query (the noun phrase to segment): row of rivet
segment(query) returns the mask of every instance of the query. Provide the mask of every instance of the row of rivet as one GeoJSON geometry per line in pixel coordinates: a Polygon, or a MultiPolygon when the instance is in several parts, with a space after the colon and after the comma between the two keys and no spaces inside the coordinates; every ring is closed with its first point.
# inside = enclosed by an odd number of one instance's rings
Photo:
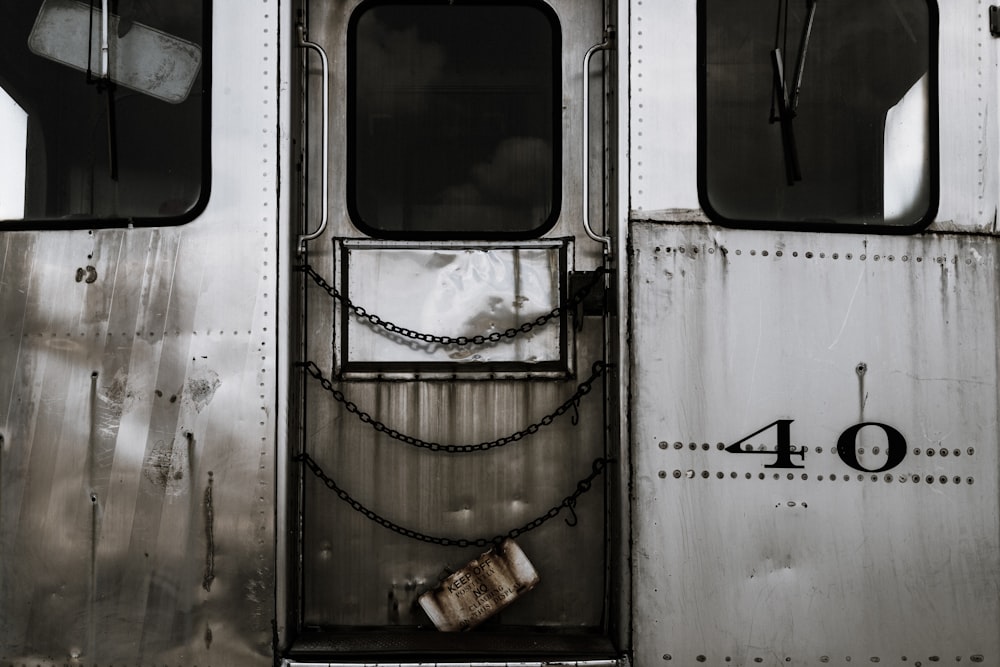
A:
{"type": "MultiPolygon", "coordinates": [[[[951,449],[944,448],[936,449],[929,447],[925,449],[914,448],[911,453],[916,456],[923,454],[929,457],[938,455],[945,457],[951,455],[959,458],[962,454],[962,450],[957,448],[951,449]]],[[[818,454],[822,454],[825,448],[818,446],[811,450],[808,446],[793,446],[789,449],[793,452],[801,451],[806,452],[813,451],[818,454]]],[[[707,451],[713,449],[709,443],[698,444],[691,442],[686,447],[692,451],[700,449],[707,451]]],[[[672,446],[675,450],[685,449],[685,445],[681,442],[674,442],[672,446]]],[[[662,440],[659,444],[659,449],[668,449],[672,445],[662,440]]],[[[975,454],[975,448],[969,447],[964,452],[971,457],[975,454]]],[[[722,443],[717,443],[714,447],[718,450],[725,450],[726,446],[722,443]]],[[[872,448],[872,454],[878,455],[881,450],[878,446],[872,448]]],[[[838,448],[832,447],[828,450],[833,454],[838,454],[838,448]]],[[[865,452],[865,448],[858,448],[857,453],[862,456],[865,452]]],[[[765,451],[765,445],[758,445],[758,451],[765,451]]],[[[753,451],[752,446],[746,445],[745,451],[753,451]]]]}
{"type": "MultiPolygon", "coordinates": [[[[905,483],[912,480],[913,484],[924,481],[928,484],[932,484],[936,481],[940,484],[954,483],[959,484],[963,483],[962,477],[956,476],[950,477],[943,475],[938,476],[902,473],[885,473],[881,478],[886,482],[894,482],[905,483]]],[[[710,479],[712,475],[711,471],[704,470],[699,473],[691,469],[685,470],[674,469],[671,475],[675,478],[696,479],[699,475],[703,479],[710,479]]],[[[831,481],[849,481],[854,477],[850,474],[839,474],[833,473],[825,477],[821,474],[814,477],[818,482],[827,479],[831,481]]],[[[869,480],[876,483],[880,478],[879,474],[856,474],[857,481],[869,480]]],[[[755,477],[759,480],[771,479],[776,480],[782,479],[783,475],[779,473],[768,475],[764,473],[758,473],[755,477]]],[[[798,477],[802,480],[808,480],[810,475],[803,473],[798,476],[793,473],[787,473],[783,476],[788,480],[794,480],[798,477]]],[[[715,473],[716,479],[726,479],[726,473],[720,471],[715,473]]],[[[668,476],[667,470],[659,470],[658,475],[662,480],[668,476]]],[[[964,483],[971,485],[976,481],[971,476],[965,478],[964,483]]],[[[739,479],[739,473],[730,471],[729,475],[730,479],[739,479]]],[[[752,473],[746,472],[743,477],[748,480],[755,478],[752,473]]]]}
{"type": "MultiPolygon", "coordinates": [[[[985,659],[983,655],[979,654],[969,656],[969,661],[973,663],[983,663],[985,659]]],[[[937,655],[926,658],[930,662],[936,663],[945,659],[937,655]]],[[[828,664],[831,660],[830,656],[823,655],[819,657],[819,662],[828,664]]],[[[869,661],[873,663],[877,663],[881,662],[882,658],[878,656],[870,656],[869,661]]],[[[698,662],[707,662],[708,658],[704,655],[699,655],[694,659],[698,662]]],[[[671,654],[663,654],[663,660],[670,661],[674,659],[671,654]]],[[[765,662],[763,657],[755,657],[752,662],[759,663],[765,662]]],[[[918,659],[914,661],[915,667],[922,667],[922,661],[918,659]]],[[[724,661],[728,663],[733,661],[732,656],[725,656],[724,661]]],[[[852,662],[852,656],[844,656],[844,662],[852,662]]],[[[955,662],[960,663],[964,660],[962,656],[956,656],[955,662]]],[[[907,663],[910,659],[906,656],[901,656],[900,660],[907,663]]],[[[792,657],[785,657],[784,662],[792,662],[792,657]]]]}
{"type": "MultiPolygon", "coordinates": [[[[759,255],[766,258],[772,254],[779,259],[787,254],[782,250],[760,250],[759,255]]],[[[830,259],[837,260],[842,258],[848,261],[855,259],[853,253],[841,253],[834,252],[829,255],[830,259]]],[[[817,257],[824,260],[829,256],[824,252],[817,253],[808,250],[801,255],[807,259],[817,257]]],[[[885,255],[875,254],[870,257],[873,261],[885,260],[893,263],[897,258],[893,255],[885,255]]],[[[663,249],[666,253],[676,252],[682,254],[688,254],[688,247],[680,246],[676,248],[667,247],[663,249]]],[[[902,255],[899,259],[903,262],[914,261],[921,264],[925,258],[920,256],[914,257],[907,255],[902,255]]],[[[938,256],[933,258],[927,258],[929,262],[944,264],[948,262],[950,258],[943,256],[938,256]]],[[[696,255],[700,252],[700,248],[693,245],[690,249],[690,255],[696,255]]],[[[724,246],[719,248],[719,252],[724,255],[728,255],[731,251],[724,246]]],[[[856,257],[861,261],[866,261],[870,258],[867,254],[861,254],[856,257]]],[[[790,256],[797,259],[800,255],[799,251],[791,251],[790,256]]],[[[755,257],[759,252],[755,249],[751,249],[748,254],[755,257]]],[[[707,249],[708,254],[713,254],[717,251],[713,246],[707,249]]],[[[951,263],[957,264],[960,260],[957,256],[950,259],[951,263]]],[[[739,256],[743,254],[742,249],[735,249],[734,254],[739,256]]],[[[973,258],[966,258],[965,263],[969,265],[973,264],[973,258]]],[[[655,251],[659,252],[660,248],[656,246],[655,251]]]]}

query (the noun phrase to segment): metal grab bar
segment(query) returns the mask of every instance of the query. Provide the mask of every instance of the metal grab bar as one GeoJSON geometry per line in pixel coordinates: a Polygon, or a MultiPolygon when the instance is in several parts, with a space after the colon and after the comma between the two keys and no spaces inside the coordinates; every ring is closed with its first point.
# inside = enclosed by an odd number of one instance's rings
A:
{"type": "Polygon", "coordinates": [[[325,230],[328,224],[329,174],[329,63],[327,55],[320,45],[306,40],[304,26],[300,23],[297,27],[299,47],[315,50],[319,54],[322,65],[323,90],[322,103],[322,211],[321,220],[317,229],[310,233],[301,234],[298,238],[298,254],[304,254],[306,247],[306,243],[320,236],[325,230]]]}
{"type": "Polygon", "coordinates": [[[605,256],[611,256],[611,240],[609,236],[601,236],[594,232],[591,226],[589,218],[589,74],[590,60],[595,53],[602,50],[607,50],[611,48],[611,32],[609,28],[605,33],[603,41],[591,47],[586,53],[583,60],[583,70],[582,113],[583,117],[582,140],[582,219],[585,232],[592,239],[603,244],[605,256]]]}

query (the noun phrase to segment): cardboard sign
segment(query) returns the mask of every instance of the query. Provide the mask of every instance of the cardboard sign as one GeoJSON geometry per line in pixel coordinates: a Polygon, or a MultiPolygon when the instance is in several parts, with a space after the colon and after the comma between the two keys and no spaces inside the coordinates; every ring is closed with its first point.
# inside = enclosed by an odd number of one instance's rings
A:
{"type": "Polygon", "coordinates": [[[439,587],[420,596],[419,603],[438,629],[442,631],[455,631],[471,629],[495,614],[535,586],[539,580],[538,574],[519,547],[509,537],[496,547],[492,548],[443,580],[439,587]]]}

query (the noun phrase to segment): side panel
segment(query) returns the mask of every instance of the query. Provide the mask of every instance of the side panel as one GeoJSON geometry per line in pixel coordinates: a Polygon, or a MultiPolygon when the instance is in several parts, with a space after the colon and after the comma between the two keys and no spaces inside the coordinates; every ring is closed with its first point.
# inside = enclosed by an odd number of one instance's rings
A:
{"type": "Polygon", "coordinates": [[[632,227],[633,416],[635,657],[637,664],[842,664],[846,661],[926,664],[937,660],[995,664],[1000,658],[1000,509],[998,505],[997,249],[994,240],[963,237],[901,238],[760,233],[635,222],[632,227]]]}
{"type": "Polygon", "coordinates": [[[274,606],[274,475],[277,371],[278,125],[276,101],[278,8],[267,0],[219,2],[214,6],[212,192],[206,212],[191,224],[170,228],[5,233],[0,236],[0,654],[0,664],[271,665],[274,606]]]}

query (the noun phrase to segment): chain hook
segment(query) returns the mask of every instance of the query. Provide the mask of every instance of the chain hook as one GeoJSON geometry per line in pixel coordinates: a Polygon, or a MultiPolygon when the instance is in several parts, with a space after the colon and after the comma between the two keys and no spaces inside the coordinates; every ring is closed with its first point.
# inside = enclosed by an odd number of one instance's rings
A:
{"type": "Polygon", "coordinates": [[[575,506],[576,502],[575,498],[569,497],[564,502],[564,506],[568,509],[572,516],[572,522],[569,517],[564,520],[566,524],[571,527],[575,527],[578,523],[578,518],[575,511],[575,506]]]}

